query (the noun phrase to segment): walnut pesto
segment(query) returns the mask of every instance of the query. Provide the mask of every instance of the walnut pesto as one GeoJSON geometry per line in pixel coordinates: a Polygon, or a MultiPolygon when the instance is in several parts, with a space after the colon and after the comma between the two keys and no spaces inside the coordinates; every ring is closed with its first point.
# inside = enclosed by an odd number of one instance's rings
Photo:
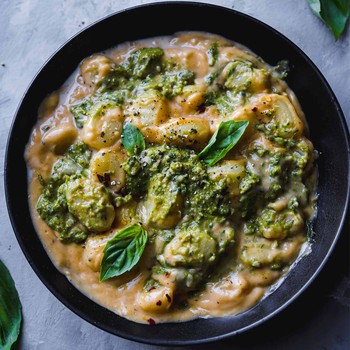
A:
{"type": "MultiPolygon", "coordinates": [[[[184,211],[183,215],[179,217],[186,216],[185,220],[200,222],[207,219],[214,221],[224,220],[230,216],[232,209],[227,188],[224,180],[214,181],[211,180],[206,165],[200,161],[196,153],[192,150],[161,145],[150,147],[141,153],[139,157],[132,156],[122,165],[126,175],[126,190],[135,196],[145,196],[143,201],[146,215],[169,216],[173,212],[184,211]]],[[[144,218],[146,222],[150,218],[144,218]]]]}
{"type": "Polygon", "coordinates": [[[40,238],[57,268],[90,298],[121,316],[140,323],[184,321],[199,317],[234,315],[252,307],[268,293],[271,287],[286,275],[295,261],[304,254],[309,243],[307,229],[315,212],[317,169],[314,163],[317,155],[308,137],[306,120],[296,98],[283,79],[285,75],[242,46],[208,33],[190,32],[126,43],[86,58],[63,86],[43,101],[25,156],[30,173],[29,188],[32,216],[40,238]]]}

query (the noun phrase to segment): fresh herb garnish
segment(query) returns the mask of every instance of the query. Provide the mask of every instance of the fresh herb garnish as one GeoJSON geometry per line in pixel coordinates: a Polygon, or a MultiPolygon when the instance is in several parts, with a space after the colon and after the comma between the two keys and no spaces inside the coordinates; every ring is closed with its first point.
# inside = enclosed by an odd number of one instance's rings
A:
{"type": "Polygon", "coordinates": [[[21,305],[17,291],[13,280],[9,272],[5,266],[0,259],[0,348],[3,350],[10,350],[12,346],[16,341],[19,335],[22,317],[21,309],[21,305]]]}
{"type": "Polygon", "coordinates": [[[228,152],[235,146],[242,136],[250,121],[237,121],[229,120],[231,121],[221,122],[218,128],[210,140],[207,146],[199,153],[199,157],[208,165],[211,166],[213,165],[225,157],[228,152]]]}
{"type": "Polygon", "coordinates": [[[144,138],[142,134],[134,125],[130,123],[126,123],[123,129],[121,137],[122,139],[122,143],[125,148],[128,152],[129,154],[134,155],[140,154],[146,147],[146,144],[144,138]]]}
{"type": "Polygon", "coordinates": [[[309,4],[311,8],[317,16],[321,18],[326,25],[331,29],[336,40],[340,37],[345,28],[345,26],[350,14],[350,0],[308,0],[309,4]]]}
{"type": "Polygon", "coordinates": [[[104,281],[110,278],[118,276],[132,269],[139,261],[142,255],[147,242],[148,236],[146,231],[138,224],[134,224],[119,231],[112,239],[108,241],[106,246],[103,251],[104,255],[101,263],[100,276],[100,281],[104,281]]]}

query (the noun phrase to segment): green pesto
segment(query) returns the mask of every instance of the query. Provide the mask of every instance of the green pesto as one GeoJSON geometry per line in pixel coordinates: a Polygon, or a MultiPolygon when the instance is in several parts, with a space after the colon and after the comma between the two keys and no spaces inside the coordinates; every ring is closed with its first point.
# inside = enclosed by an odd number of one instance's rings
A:
{"type": "Polygon", "coordinates": [[[131,53],[127,60],[110,71],[95,94],[89,99],[72,106],[70,110],[74,117],[77,128],[82,128],[87,119],[98,114],[101,108],[111,108],[118,105],[122,106],[130,102],[145,91],[154,90],[162,96],[172,98],[182,93],[185,86],[190,85],[194,83],[195,76],[194,72],[188,70],[170,61],[164,59],[164,51],[160,48],[142,48],[131,53]]]}
{"type": "Polygon", "coordinates": [[[115,194],[113,198],[113,203],[115,206],[117,208],[128,203],[132,200],[132,196],[129,194],[125,196],[122,196],[118,194],[115,194]]]}
{"type": "Polygon", "coordinates": [[[176,283],[175,294],[181,294],[198,289],[199,286],[206,276],[206,269],[201,267],[197,268],[179,267],[164,266],[157,263],[152,269],[152,278],[147,281],[144,287],[144,290],[148,290],[153,287],[158,287],[156,286],[162,285],[162,281],[161,276],[164,275],[170,276],[174,279],[176,283]]]}
{"type": "Polygon", "coordinates": [[[208,63],[210,67],[213,67],[216,63],[217,62],[219,53],[218,44],[217,42],[216,42],[212,44],[208,52],[208,63]]]}
{"type": "Polygon", "coordinates": [[[181,94],[185,86],[190,85],[194,83],[195,74],[188,70],[183,69],[179,69],[177,66],[176,69],[168,70],[170,71],[165,70],[165,72],[161,75],[155,79],[156,84],[155,88],[159,91],[165,96],[169,98],[174,97],[181,94]]]}
{"type": "Polygon", "coordinates": [[[307,143],[303,140],[296,142],[291,139],[286,148],[278,151],[269,152],[259,146],[250,152],[250,157],[257,159],[256,163],[261,165],[260,173],[248,160],[248,169],[240,184],[240,191],[241,195],[240,199],[242,216],[247,217],[254,215],[260,206],[266,206],[269,201],[272,201],[284,192],[290,190],[296,194],[291,205],[294,210],[298,207],[299,202],[304,208],[307,204],[309,192],[304,183],[303,177],[306,175],[306,167],[312,155],[307,143]],[[265,184],[268,180],[269,188],[263,188],[262,180],[265,176],[265,184]],[[251,172],[254,167],[255,173],[251,172]]]}
{"type": "Polygon", "coordinates": [[[81,243],[85,241],[89,233],[104,231],[110,227],[114,218],[114,209],[110,202],[108,192],[101,184],[93,182],[87,179],[89,163],[90,163],[91,153],[86,144],[81,142],[71,146],[62,158],[57,161],[53,167],[51,178],[46,181],[42,180],[43,187],[42,192],[37,203],[36,208],[39,214],[49,227],[56,231],[61,241],[68,243],[70,242],[81,243]]]}
{"type": "Polygon", "coordinates": [[[66,194],[66,183],[59,185],[51,180],[43,189],[36,206],[36,208],[41,218],[45,221],[48,226],[57,232],[61,241],[65,243],[73,242],[77,243],[81,243],[85,241],[88,235],[88,231],[86,227],[80,223],[78,219],[72,214],[68,210],[66,194]]]}
{"type": "MultiPolygon", "coordinates": [[[[154,184],[150,188],[150,179],[158,174],[164,175],[157,180],[163,183],[166,188],[172,188],[180,193],[184,198],[183,200],[188,219],[199,221],[205,218],[220,217],[224,219],[231,214],[231,206],[228,198],[224,181],[214,182],[210,180],[207,170],[207,166],[200,160],[194,151],[187,149],[183,149],[163,145],[149,148],[142,152],[140,156],[131,156],[123,165],[126,175],[126,190],[133,195],[136,196],[147,194],[150,189],[158,187],[154,184]]],[[[154,197],[163,195],[162,191],[156,192],[152,194],[154,197]]]]}
{"type": "Polygon", "coordinates": [[[287,208],[278,212],[269,208],[265,208],[257,218],[247,221],[244,225],[243,230],[245,235],[243,239],[244,243],[240,258],[243,263],[254,268],[258,268],[268,266],[273,270],[282,268],[284,266],[289,263],[288,259],[288,254],[284,255],[283,251],[274,254],[274,250],[283,242],[291,238],[294,234],[292,230],[295,227],[299,227],[305,224],[299,212],[294,211],[287,208]]]}
{"type": "Polygon", "coordinates": [[[295,141],[294,137],[296,133],[296,129],[294,124],[290,121],[286,121],[285,123],[279,123],[274,116],[273,110],[269,114],[265,113],[266,116],[271,118],[270,122],[258,124],[256,127],[257,130],[261,132],[271,141],[275,143],[280,146],[287,146],[289,147],[294,145],[296,141],[295,141]]]}
{"type": "Polygon", "coordinates": [[[105,187],[101,184],[83,177],[69,179],[71,180],[67,182],[66,196],[67,200],[67,205],[69,212],[73,214],[90,232],[103,232],[110,228],[113,222],[115,215],[114,208],[111,203],[109,193],[105,187]]]}
{"type": "Polygon", "coordinates": [[[260,183],[260,179],[259,176],[248,171],[247,170],[246,174],[240,183],[240,193],[243,194],[250,190],[251,189],[256,185],[260,183]]]}
{"type": "Polygon", "coordinates": [[[208,233],[210,233],[209,229],[202,227],[195,222],[193,222],[184,229],[180,229],[172,240],[167,244],[163,253],[158,259],[162,261],[164,265],[175,267],[179,266],[195,268],[201,267],[202,269],[216,261],[217,255],[216,240],[208,233]]]}
{"type": "Polygon", "coordinates": [[[75,105],[73,105],[70,109],[70,110],[74,117],[76,127],[80,129],[82,128],[88,117],[88,113],[93,104],[91,100],[87,100],[83,102],[75,105]]]}
{"type": "Polygon", "coordinates": [[[183,293],[198,289],[205,278],[208,274],[210,267],[217,263],[222,254],[228,250],[234,244],[234,229],[230,224],[215,232],[212,229],[212,225],[208,221],[200,224],[194,221],[186,225],[182,225],[171,233],[169,230],[163,231],[167,233],[166,244],[161,255],[157,255],[157,263],[152,270],[152,278],[146,286],[159,283],[161,284],[161,275],[165,274],[176,281],[176,293],[183,293]]]}
{"type": "Polygon", "coordinates": [[[219,73],[221,72],[218,71],[214,71],[216,72],[211,72],[206,75],[205,78],[205,83],[209,86],[213,84],[217,79],[219,77],[219,73]]]}
{"type": "Polygon", "coordinates": [[[85,122],[90,118],[98,118],[105,113],[105,110],[118,106],[123,101],[123,97],[119,94],[115,95],[105,92],[105,93],[94,96],[89,100],[86,100],[78,104],[71,106],[70,110],[74,117],[76,127],[80,129],[83,128],[85,122]]]}
{"type": "MultiPolygon", "coordinates": [[[[306,141],[292,138],[282,144],[286,147],[270,151],[264,149],[261,145],[257,146],[247,154],[248,158],[246,173],[240,184],[240,200],[239,211],[244,220],[243,229],[245,236],[245,244],[240,258],[243,263],[255,268],[268,266],[272,269],[280,269],[288,262],[279,257],[270,254],[273,245],[288,238],[294,234],[293,229],[304,226],[304,209],[313,204],[310,195],[310,191],[304,179],[308,177],[308,169],[307,165],[311,160],[312,156],[311,151],[306,141]],[[269,207],[278,197],[288,193],[289,199],[287,206],[278,211],[269,207]],[[259,163],[259,168],[253,165],[259,163]],[[250,162],[254,158],[254,164],[250,162]]],[[[287,138],[287,133],[282,136],[287,138]]],[[[274,140],[277,145],[281,144],[274,140]]]]}
{"type": "Polygon", "coordinates": [[[90,161],[92,153],[91,152],[86,144],[82,142],[71,145],[61,159],[60,159],[54,164],[51,176],[51,180],[61,183],[64,181],[65,176],[78,175],[85,174],[86,170],[89,166],[90,161]]]}
{"type": "Polygon", "coordinates": [[[152,74],[161,70],[161,59],[164,54],[163,49],[155,47],[157,48],[142,48],[134,51],[122,65],[125,70],[129,76],[136,78],[145,78],[147,75],[152,74]]]}
{"type": "Polygon", "coordinates": [[[273,68],[272,74],[276,75],[278,77],[276,78],[284,79],[287,77],[290,70],[289,63],[287,60],[282,60],[276,63],[278,64],[273,68]]]}
{"type": "Polygon", "coordinates": [[[236,91],[248,91],[251,87],[254,76],[254,71],[253,64],[247,61],[237,60],[228,63],[225,69],[226,73],[226,77],[224,85],[227,89],[230,89],[236,91]]]}
{"type": "Polygon", "coordinates": [[[251,62],[241,59],[236,59],[231,61],[224,67],[214,72],[208,74],[204,80],[209,87],[206,97],[206,105],[215,105],[222,115],[227,116],[240,106],[244,105],[249,97],[252,96],[253,92],[257,87],[261,88],[261,86],[268,89],[271,76],[271,72],[265,69],[257,69],[251,62]],[[220,84],[212,84],[221,76],[220,84]]]}
{"type": "MultiPolygon", "coordinates": [[[[237,148],[238,152],[229,152],[243,134],[234,138],[233,132],[220,134],[222,128],[230,124],[249,122],[231,120],[232,113],[238,108],[254,100],[257,93],[274,92],[270,82],[285,77],[287,70],[286,65],[269,69],[240,58],[223,64],[219,58],[219,46],[215,42],[207,52],[210,69],[204,80],[207,86],[205,104],[215,106],[224,120],[214,135],[218,142],[211,145],[212,140],[200,152],[180,147],[149,144],[138,129],[129,122],[124,123],[121,141],[129,156],[122,166],[125,173],[125,186],[116,192],[93,180],[89,168],[91,152],[84,143],[78,143],[69,148],[65,155],[54,165],[50,179],[41,181],[43,188],[36,208],[41,217],[58,235],[62,242],[82,244],[90,235],[107,231],[112,227],[114,220],[117,228],[125,223],[132,225],[120,231],[107,245],[104,251],[104,259],[109,262],[101,271],[101,281],[128,271],[138,263],[147,242],[154,266],[148,266],[151,275],[145,285],[145,291],[163,284],[165,276],[175,283],[174,295],[197,292],[208,277],[214,282],[223,277],[223,265],[233,257],[227,270],[267,268],[278,270],[290,263],[277,249],[294,237],[307,217],[306,210],[312,201],[309,197],[313,187],[307,183],[312,156],[309,144],[301,139],[292,119],[280,124],[277,110],[264,111],[264,118],[258,120],[258,126],[252,120],[250,128],[256,127],[255,139],[247,137],[237,148]],[[263,136],[276,147],[273,151],[264,148],[263,136]],[[235,248],[235,229],[243,232],[235,248]],[[227,170],[232,164],[239,164],[240,172],[227,170]],[[210,167],[215,164],[215,176],[211,175],[210,167]]],[[[90,118],[100,118],[106,110],[120,106],[127,119],[154,112],[155,108],[141,105],[145,97],[156,104],[196,89],[194,72],[166,59],[162,49],[156,47],[136,49],[120,64],[111,69],[92,96],[70,107],[77,128],[81,129],[90,118]]],[[[197,114],[203,113],[200,107],[197,114]]]]}
{"type": "Polygon", "coordinates": [[[144,206],[145,214],[144,216],[146,223],[158,228],[172,228],[181,217],[182,207],[182,196],[176,182],[172,181],[169,177],[161,173],[157,173],[152,176],[149,182],[149,186],[146,198],[145,197],[144,206]]]}
{"type": "Polygon", "coordinates": [[[138,156],[131,156],[123,165],[126,175],[126,181],[125,190],[137,198],[142,197],[143,209],[142,223],[151,228],[157,235],[161,236],[164,243],[157,257],[158,264],[154,268],[152,275],[153,282],[156,283],[158,274],[170,273],[175,276],[178,291],[185,291],[192,290],[201,283],[207,274],[208,270],[234,242],[234,230],[229,221],[232,215],[232,207],[224,180],[212,181],[209,176],[207,165],[199,159],[197,154],[192,150],[162,145],[148,148],[138,156]],[[221,229],[213,229],[214,225],[223,225],[221,229]]]}
{"type": "Polygon", "coordinates": [[[255,269],[265,267],[269,267],[273,270],[277,270],[289,263],[279,254],[275,255],[270,253],[279,246],[276,240],[268,240],[252,235],[246,240],[241,253],[240,258],[243,263],[248,266],[255,269]]]}
{"type": "Polygon", "coordinates": [[[143,48],[132,53],[127,62],[117,67],[105,78],[99,91],[99,93],[108,91],[112,95],[121,91],[125,90],[129,92],[131,96],[135,96],[141,91],[145,91],[151,89],[157,90],[167,97],[172,97],[182,93],[183,87],[193,83],[195,77],[194,73],[172,62],[163,59],[163,50],[157,51],[159,55],[155,56],[153,53],[153,49],[143,48]],[[139,51],[142,51],[143,60],[132,58],[136,56],[140,58],[139,51]],[[148,55],[149,59],[145,60],[148,55]]]}
{"type": "Polygon", "coordinates": [[[276,239],[278,238],[283,239],[288,235],[293,224],[293,220],[290,219],[290,217],[295,216],[290,210],[286,210],[279,212],[269,208],[265,208],[258,217],[250,220],[244,224],[244,233],[249,235],[250,234],[257,234],[263,237],[263,232],[268,229],[272,231],[272,234],[274,234],[276,239]]]}
{"type": "Polygon", "coordinates": [[[222,88],[210,91],[206,95],[205,103],[209,106],[214,104],[222,115],[227,116],[240,106],[245,104],[247,95],[246,91],[232,92],[231,90],[227,90],[222,88]]]}

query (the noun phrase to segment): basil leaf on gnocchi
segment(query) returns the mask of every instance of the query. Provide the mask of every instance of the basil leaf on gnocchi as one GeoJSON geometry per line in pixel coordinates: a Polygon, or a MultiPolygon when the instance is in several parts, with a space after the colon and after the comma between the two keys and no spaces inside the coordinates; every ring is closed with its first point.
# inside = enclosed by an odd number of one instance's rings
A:
{"type": "Polygon", "coordinates": [[[130,123],[126,123],[122,132],[122,141],[123,145],[128,152],[129,154],[133,155],[141,153],[146,147],[146,144],[144,138],[142,134],[134,125],[130,123]]]}
{"type": "Polygon", "coordinates": [[[215,164],[226,156],[229,151],[235,146],[242,136],[244,132],[249,124],[249,121],[237,121],[229,120],[231,121],[221,122],[218,128],[210,140],[207,146],[199,153],[199,157],[208,165],[211,166],[215,164]]]}

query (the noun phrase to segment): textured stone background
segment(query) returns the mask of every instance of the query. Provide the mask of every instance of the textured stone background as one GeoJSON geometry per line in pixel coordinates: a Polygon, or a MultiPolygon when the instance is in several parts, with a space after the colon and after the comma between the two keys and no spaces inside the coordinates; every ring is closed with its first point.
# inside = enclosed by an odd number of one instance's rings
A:
{"type": "MultiPolygon", "coordinates": [[[[23,93],[38,70],[50,55],[75,33],[87,25],[115,11],[151,1],[135,0],[0,0],[0,174],[1,178],[0,187],[1,210],[0,215],[0,257],[9,268],[15,280],[23,305],[24,319],[21,338],[16,348],[29,350],[100,349],[166,349],[131,342],[108,334],[85,322],[60,303],[44,286],[31,269],[20,249],[11,228],[5,204],[3,182],[3,160],[8,132],[17,106],[23,93]]],[[[219,345],[222,349],[331,349],[349,349],[349,301],[350,289],[348,265],[349,239],[343,235],[331,259],[316,281],[301,298],[278,317],[252,332],[215,345],[193,347],[193,349],[211,349],[219,345]]],[[[325,76],[338,98],[349,123],[350,119],[350,32],[335,43],[331,33],[309,9],[306,0],[213,0],[207,1],[236,9],[259,19],[279,30],[300,47],[316,64],[325,76]]]]}

